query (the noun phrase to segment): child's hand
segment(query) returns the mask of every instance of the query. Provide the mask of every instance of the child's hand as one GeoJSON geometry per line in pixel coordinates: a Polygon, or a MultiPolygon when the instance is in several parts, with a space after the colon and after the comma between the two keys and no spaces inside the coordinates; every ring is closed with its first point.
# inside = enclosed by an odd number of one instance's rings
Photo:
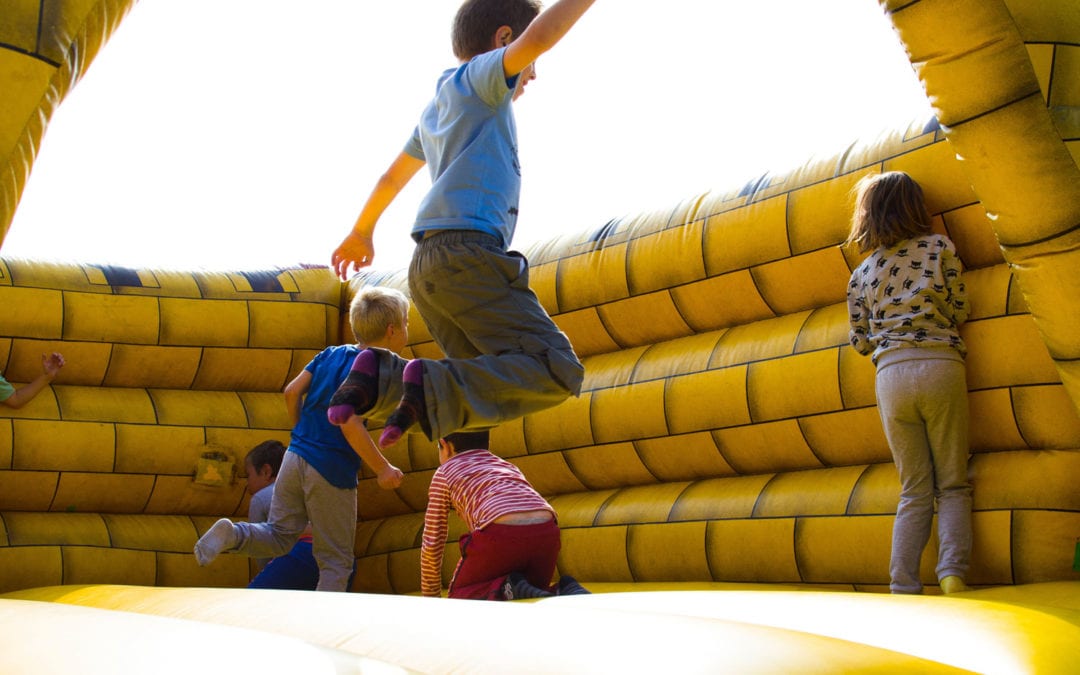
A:
{"type": "Polygon", "coordinates": [[[50,381],[55,378],[59,371],[65,364],[64,356],[57,352],[53,352],[50,354],[42,354],[42,365],[43,371],[50,381]]]}
{"type": "Polygon", "coordinates": [[[403,480],[404,476],[403,472],[391,464],[387,464],[385,469],[378,474],[377,481],[379,487],[385,490],[391,490],[400,486],[403,480]]]}
{"type": "Polygon", "coordinates": [[[342,280],[346,279],[351,267],[356,271],[371,264],[374,256],[374,248],[372,236],[362,236],[352,232],[342,242],[333,253],[331,261],[331,266],[342,280]]]}

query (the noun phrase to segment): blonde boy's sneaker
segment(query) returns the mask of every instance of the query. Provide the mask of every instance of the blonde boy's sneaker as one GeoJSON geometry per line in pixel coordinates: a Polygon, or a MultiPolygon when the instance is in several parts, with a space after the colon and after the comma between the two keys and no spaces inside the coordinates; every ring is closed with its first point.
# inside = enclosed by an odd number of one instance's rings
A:
{"type": "Polygon", "coordinates": [[[959,576],[951,575],[943,578],[939,581],[941,590],[945,594],[951,594],[971,591],[972,590],[959,576]]]}

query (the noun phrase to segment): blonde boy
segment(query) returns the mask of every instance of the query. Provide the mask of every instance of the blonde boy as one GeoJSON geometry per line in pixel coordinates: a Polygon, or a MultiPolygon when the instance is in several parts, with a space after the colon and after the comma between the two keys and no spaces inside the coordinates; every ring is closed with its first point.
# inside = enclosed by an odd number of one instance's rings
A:
{"type": "Polygon", "coordinates": [[[261,523],[234,523],[228,519],[219,519],[196,544],[194,551],[200,565],[209,564],[219,553],[227,551],[260,558],[281,556],[290,550],[310,522],[313,540],[313,553],[319,567],[318,591],[346,591],[354,560],[354,543],[357,513],[356,498],[357,477],[362,459],[376,474],[380,488],[395,489],[403,478],[402,472],[387,461],[362,426],[341,429],[328,421],[327,410],[331,397],[346,376],[356,356],[366,346],[400,350],[407,344],[408,301],[400,291],[378,287],[362,288],[350,305],[350,323],[359,344],[331,346],[321,352],[284,388],[285,401],[294,425],[289,445],[276,480],[268,521],[261,523]]]}

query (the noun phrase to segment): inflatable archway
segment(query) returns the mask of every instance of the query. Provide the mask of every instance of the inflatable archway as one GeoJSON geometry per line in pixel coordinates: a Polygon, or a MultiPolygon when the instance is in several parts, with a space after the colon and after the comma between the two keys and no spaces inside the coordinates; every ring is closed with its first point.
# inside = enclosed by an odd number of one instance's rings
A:
{"type": "MultiPolygon", "coordinates": [[[[438,460],[419,437],[392,450],[392,461],[409,473],[401,490],[384,494],[366,473],[361,482],[355,595],[241,591],[250,573],[246,560],[227,556],[201,569],[190,554],[195,539],[218,517],[247,511],[240,484],[199,481],[198,461],[211,450],[234,461],[259,440],[289,435],[280,389],[321,347],[347,339],[341,312],[362,284],[405,286],[403,274],[364,274],[343,286],[326,270],[296,269],[204,273],[0,259],[0,368],[15,383],[31,379],[41,351],[59,348],[71,362],[54,385],[21,411],[0,410],[0,616],[10,643],[0,661],[11,672],[190,670],[179,651],[162,656],[163,636],[184,633],[203,646],[217,633],[234,650],[280,640],[280,653],[258,663],[277,670],[300,659],[325,672],[372,670],[588,671],[680,667],[702,671],[871,670],[1075,672],[1080,668],[1080,578],[1073,561],[1080,523],[1080,172],[1080,7],[1070,0],[882,0],[935,108],[936,117],[785,174],[773,174],[530,248],[533,287],[585,360],[588,378],[581,398],[498,429],[493,447],[520,465],[558,509],[565,536],[559,572],[574,574],[598,593],[535,603],[464,603],[414,598],[426,484],[438,460]],[[858,257],[844,247],[851,186],[865,173],[904,169],[923,184],[937,227],[954,238],[966,268],[974,315],[965,327],[972,418],[975,542],[970,594],[958,598],[885,596],[887,559],[898,485],[874,406],[872,366],[848,348],[844,285],[858,257]],[[523,656],[517,631],[551,634],[553,648],[523,656]]],[[[128,1],[17,3],[0,22],[0,162],[0,223],[6,233],[50,115],[134,2],[128,1]]],[[[414,316],[413,355],[439,353],[414,316]]],[[[923,572],[933,585],[933,554],[926,553],[923,572]]]]}

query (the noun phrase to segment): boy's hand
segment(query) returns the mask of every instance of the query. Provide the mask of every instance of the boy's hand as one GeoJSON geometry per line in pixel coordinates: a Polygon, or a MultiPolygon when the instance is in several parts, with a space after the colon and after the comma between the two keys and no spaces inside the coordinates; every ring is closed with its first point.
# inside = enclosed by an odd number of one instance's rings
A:
{"type": "Polygon", "coordinates": [[[55,378],[59,371],[65,364],[64,356],[57,352],[53,352],[50,354],[42,354],[42,365],[43,371],[50,381],[55,378]]]}
{"type": "Polygon", "coordinates": [[[377,482],[379,487],[385,490],[391,490],[400,486],[403,480],[404,476],[403,472],[393,465],[387,464],[386,468],[377,475],[377,482]]]}
{"type": "Polygon", "coordinates": [[[358,271],[362,268],[371,265],[374,255],[374,248],[372,236],[362,236],[352,232],[342,242],[333,253],[331,261],[331,266],[335,271],[340,279],[345,280],[351,269],[358,271]]]}

